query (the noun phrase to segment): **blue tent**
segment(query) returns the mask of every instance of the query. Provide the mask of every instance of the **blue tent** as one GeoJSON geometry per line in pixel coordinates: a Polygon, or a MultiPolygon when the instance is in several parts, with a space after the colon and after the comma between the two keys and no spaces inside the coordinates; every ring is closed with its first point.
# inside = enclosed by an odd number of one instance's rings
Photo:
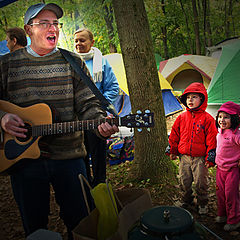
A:
{"type": "Polygon", "coordinates": [[[7,46],[7,41],[5,40],[1,41],[0,42],[0,56],[1,56],[5,54],[10,52],[7,46]]]}
{"type": "MultiPolygon", "coordinates": [[[[131,111],[131,106],[128,89],[125,70],[122,58],[122,55],[118,53],[113,53],[115,54],[111,54],[105,55],[105,57],[109,62],[112,67],[114,72],[116,76],[121,90],[117,100],[114,104],[115,107],[121,117],[126,115],[130,113],[131,111]]],[[[163,76],[158,71],[159,77],[159,81],[161,86],[162,92],[163,101],[165,113],[165,117],[175,113],[183,110],[182,106],[180,104],[172,92],[172,88],[171,86],[163,76]]]]}
{"type": "Polygon", "coordinates": [[[172,89],[162,89],[162,95],[164,107],[165,112],[165,116],[168,116],[176,113],[183,110],[182,106],[173,94],[171,90],[172,89]]]}

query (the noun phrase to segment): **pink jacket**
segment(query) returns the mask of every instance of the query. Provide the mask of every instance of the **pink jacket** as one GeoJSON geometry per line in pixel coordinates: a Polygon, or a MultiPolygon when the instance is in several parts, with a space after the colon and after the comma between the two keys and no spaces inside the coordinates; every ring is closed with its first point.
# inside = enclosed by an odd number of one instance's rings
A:
{"type": "Polygon", "coordinates": [[[225,170],[226,171],[234,167],[238,167],[238,163],[240,160],[240,130],[237,129],[233,131],[232,129],[225,129],[223,132],[222,129],[219,129],[219,132],[217,136],[217,140],[216,157],[215,161],[217,165],[221,170],[225,170]]]}

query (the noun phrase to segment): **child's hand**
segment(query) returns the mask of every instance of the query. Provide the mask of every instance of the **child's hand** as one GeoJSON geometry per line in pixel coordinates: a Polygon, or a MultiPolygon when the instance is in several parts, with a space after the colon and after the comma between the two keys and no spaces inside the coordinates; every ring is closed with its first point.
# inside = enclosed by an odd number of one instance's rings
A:
{"type": "Polygon", "coordinates": [[[177,159],[177,156],[174,154],[170,154],[170,159],[173,160],[177,159]]]}
{"type": "Polygon", "coordinates": [[[207,162],[206,160],[205,165],[207,168],[214,167],[215,165],[216,164],[208,161],[207,162]]]}
{"type": "Polygon", "coordinates": [[[209,168],[211,167],[209,163],[206,162],[205,165],[208,169],[209,168]]]}

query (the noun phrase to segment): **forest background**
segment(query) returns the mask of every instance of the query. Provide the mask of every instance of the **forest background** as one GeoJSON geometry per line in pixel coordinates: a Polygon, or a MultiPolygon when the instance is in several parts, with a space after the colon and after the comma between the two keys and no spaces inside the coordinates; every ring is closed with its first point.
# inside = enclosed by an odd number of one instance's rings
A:
{"type": "MultiPolygon", "coordinates": [[[[92,31],[95,37],[95,45],[105,54],[122,51],[131,103],[132,112],[151,110],[154,114],[155,122],[154,131],[149,131],[145,129],[140,133],[134,131],[135,144],[133,176],[143,179],[150,179],[154,182],[164,181],[168,182],[175,178],[175,171],[169,159],[165,154],[167,143],[166,121],[164,111],[160,85],[154,57],[154,53],[158,53],[164,60],[184,54],[206,55],[206,47],[211,46],[226,39],[240,35],[239,20],[240,0],[234,0],[122,0],[51,0],[64,8],[64,15],[60,20],[63,24],[59,39],[59,47],[74,51],[74,33],[78,28],[87,27],[92,31]]],[[[0,9],[0,36],[2,41],[6,37],[5,29],[16,26],[23,27],[24,14],[29,6],[40,1],[38,0],[20,0],[0,9]]]]}
{"type": "MultiPolygon", "coordinates": [[[[153,65],[150,60],[151,54],[147,54],[153,49],[149,41],[145,41],[146,47],[139,43],[144,43],[142,35],[146,32],[146,39],[149,40],[145,19],[148,18],[153,44],[154,52],[159,54],[165,59],[176,57],[183,54],[192,54],[205,55],[206,48],[231,37],[240,36],[240,23],[239,19],[240,7],[240,0],[144,0],[147,15],[142,11],[133,11],[133,7],[140,7],[142,0],[53,0],[45,3],[54,2],[61,6],[65,12],[61,20],[63,27],[60,32],[59,47],[74,51],[74,42],[73,35],[76,30],[82,27],[87,27],[94,33],[96,46],[105,54],[112,52],[119,52],[126,50],[129,54],[129,59],[137,63],[124,65],[132,77],[129,81],[131,85],[130,94],[132,107],[138,110],[138,105],[150,106],[156,117],[154,131],[135,134],[135,151],[134,160],[126,166],[124,173],[122,165],[109,169],[109,177],[115,187],[119,188],[135,186],[135,182],[125,183],[126,178],[129,174],[130,165],[138,162],[140,167],[145,168],[141,173],[141,181],[138,181],[138,187],[144,187],[151,190],[151,196],[157,204],[164,204],[178,200],[173,191],[178,191],[177,186],[170,187],[170,181],[157,181],[157,185],[152,185],[152,176],[156,169],[160,169],[160,178],[170,174],[169,160],[164,158],[164,153],[167,136],[165,126],[165,117],[159,106],[162,101],[159,96],[161,92],[157,72],[154,80],[153,65]],[[124,25],[126,32],[120,35],[122,42],[124,37],[128,37],[120,47],[116,22],[121,22],[122,18],[115,18],[119,21],[115,21],[114,9],[116,13],[123,12],[122,8],[115,8],[121,4],[130,9],[129,13],[140,13],[141,16],[133,15],[138,20],[136,25],[130,18],[133,14],[124,15],[124,25]],[[134,26],[138,34],[132,34],[134,26]],[[138,35],[139,42],[135,41],[138,35]],[[131,74],[137,72],[141,74],[131,74]],[[141,29],[137,28],[140,24],[141,29]]],[[[30,5],[40,2],[39,0],[20,0],[0,9],[0,41],[6,38],[5,29],[16,26],[23,27],[24,14],[30,5]]],[[[0,204],[1,208],[0,221],[9,225],[3,228],[7,235],[14,234],[18,240],[22,227],[16,228],[16,207],[9,203],[10,195],[8,178],[1,178],[5,183],[0,185],[6,196],[2,198],[0,204]],[[8,227],[11,222],[12,227],[8,227]]],[[[222,230],[222,226],[215,226],[213,219],[216,213],[215,185],[213,179],[210,194],[210,214],[198,220],[210,227],[214,232],[222,234],[224,239],[229,239],[222,230]]],[[[59,219],[54,210],[53,218],[57,218],[57,224],[52,222],[52,230],[59,232],[63,231],[62,226],[58,227],[59,219]]],[[[0,224],[0,239],[7,239],[1,230],[2,224],[0,224]]],[[[237,232],[238,238],[240,240],[240,232],[237,232]]],[[[196,214],[196,219],[200,217],[196,214]]],[[[214,172],[211,176],[215,176],[214,172]]]]}
{"type": "MultiPolygon", "coordinates": [[[[205,55],[207,47],[211,46],[226,39],[240,35],[240,23],[239,19],[240,7],[240,0],[144,0],[153,41],[154,52],[166,59],[178,56],[182,54],[192,54],[205,55]]],[[[74,42],[73,35],[76,30],[83,27],[87,27],[94,33],[95,39],[95,45],[105,54],[112,52],[121,52],[117,30],[113,11],[112,0],[54,0],[50,1],[20,0],[0,9],[0,40],[6,39],[5,29],[16,26],[23,27],[24,14],[29,6],[35,3],[42,2],[52,2],[56,3],[62,7],[64,11],[64,16],[59,20],[63,23],[63,27],[60,32],[59,47],[65,48],[74,51],[74,42]]],[[[129,26],[126,21],[126,28],[129,26]]]]}

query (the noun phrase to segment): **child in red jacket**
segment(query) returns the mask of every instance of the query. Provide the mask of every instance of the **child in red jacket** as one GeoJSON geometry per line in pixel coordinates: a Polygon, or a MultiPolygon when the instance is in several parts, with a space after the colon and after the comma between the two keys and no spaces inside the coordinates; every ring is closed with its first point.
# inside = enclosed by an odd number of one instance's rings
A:
{"type": "Polygon", "coordinates": [[[193,198],[192,184],[194,181],[196,191],[198,208],[199,214],[206,214],[208,211],[208,167],[215,165],[210,160],[215,157],[216,141],[217,130],[215,125],[215,121],[213,117],[205,111],[207,107],[207,102],[208,98],[206,90],[203,84],[195,82],[189,85],[185,90],[183,94],[180,98],[182,103],[186,106],[186,111],[179,115],[173,125],[169,139],[170,149],[169,151],[170,159],[173,160],[178,156],[180,157],[179,171],[180,181],[180,188],[182,193],[182,197],[181,201],[177,203],[177,206],[186,207],[193,202],[194,196],[193,198]]]}

